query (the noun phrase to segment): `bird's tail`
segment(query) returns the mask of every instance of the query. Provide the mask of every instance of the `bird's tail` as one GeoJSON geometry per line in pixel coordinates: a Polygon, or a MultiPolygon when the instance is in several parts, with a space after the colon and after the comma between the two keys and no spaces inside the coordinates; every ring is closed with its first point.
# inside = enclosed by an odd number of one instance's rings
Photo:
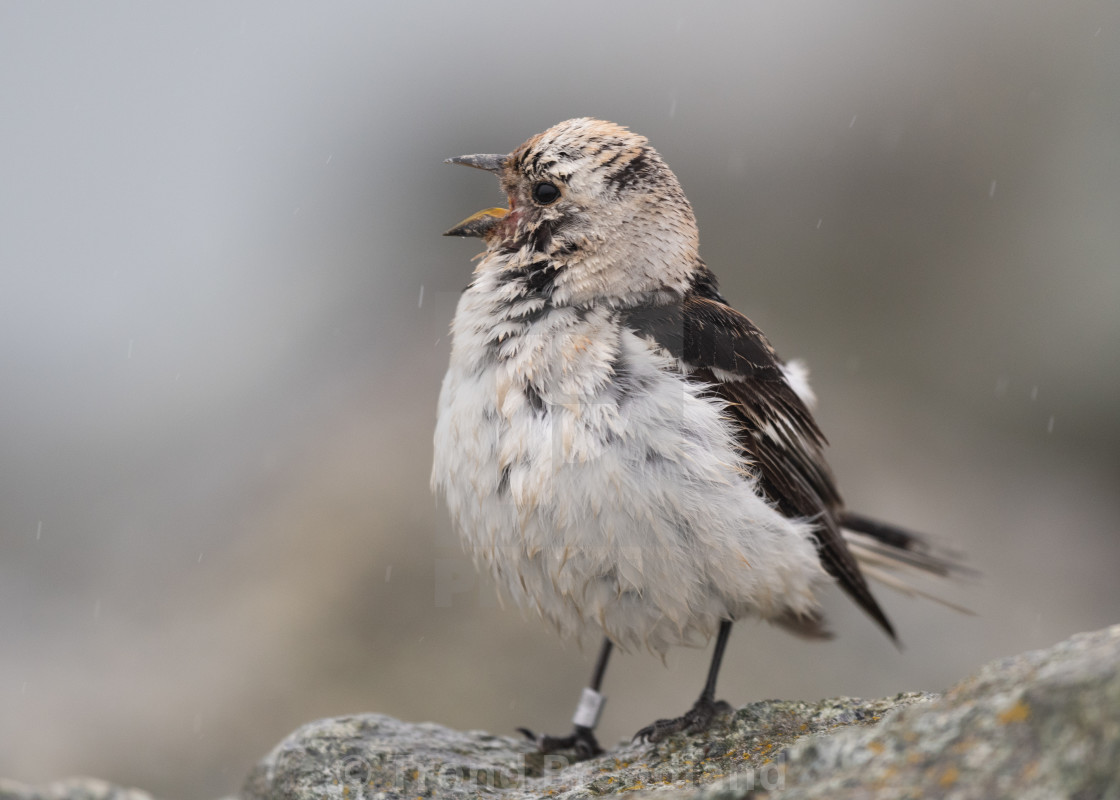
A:
{"type": "Polygon", "coordinates": [[[973,614],[971,610],[921,588],[916,584],[929,577],[961,577],[978,575],[976,571],[964,565],[960,553],[939,543],[935,543],[931,537],[913,532],[845,510],[838,517],[844,538],[864,575],[906,595],[926,597],[962,613],[973,614]]]}

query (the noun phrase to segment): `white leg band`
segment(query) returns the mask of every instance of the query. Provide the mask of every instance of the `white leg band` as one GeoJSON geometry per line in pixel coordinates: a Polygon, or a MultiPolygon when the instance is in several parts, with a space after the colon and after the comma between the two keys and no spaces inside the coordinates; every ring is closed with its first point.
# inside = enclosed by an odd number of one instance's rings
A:
{"type": "Polygon", "coordinates": [[[578,705],[572,720],[575,725],[591,729],[596,728],[606,698],[598,692],[590,688],[584,688],[578,705]]]}

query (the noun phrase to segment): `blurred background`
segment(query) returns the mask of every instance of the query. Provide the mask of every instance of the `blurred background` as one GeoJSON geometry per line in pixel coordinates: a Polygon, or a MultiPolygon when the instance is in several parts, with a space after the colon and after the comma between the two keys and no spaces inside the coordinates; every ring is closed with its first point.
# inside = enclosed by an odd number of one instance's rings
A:
{"type": "MultiPolygon", "coordinates": [[[[532,134],[573,115],[606,117],[647,135],[677,173],[699,216],[703,254],[733,302],[767,332],[782,354],[810,364],[836,471],[851,507],[945,536],[967,550],[984,578],[948,589],[978,617],[878,591],[907,645],[900,653],[839,593],[828,599],[837,640],[809,645],[749,621],[735,628],[719,691],[730,702],[943,689],[984,662],[1120,621],[1120,13],[1115,3],[691,3],[448,4],[209,2],[167,4],[99,2],[0,4],[0,747],[0,774],[31,783],[85,773],[188,800],[234,792],[252,763],[300,723],[365,710],[509,734],[519,724],[562,734],[594,656],[494,600],[493,586],[475,576],[428,484],[435,404],[448,353],[447,326],[479,243],[440,238],[441,230],[502,198],[490,176],[441,164],[452,154],[509,151],[532,134]]],[[[606,678],[605,742],[690,706],[702,684],[709,653],[684,649],[661,661],[644,653],[617,657],[606,678]]]]}

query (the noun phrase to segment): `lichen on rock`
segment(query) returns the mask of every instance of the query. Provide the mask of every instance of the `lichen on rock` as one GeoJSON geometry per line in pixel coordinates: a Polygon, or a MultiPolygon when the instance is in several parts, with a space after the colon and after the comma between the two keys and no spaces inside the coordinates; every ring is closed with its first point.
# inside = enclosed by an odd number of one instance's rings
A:
{"type": "Polygon", "coordinates": [[[368,714],[321,721],[302,727],[278,745],[251,774],[243,794],[246,800],[336,797],[357,800],[358,796],[466,798],[485,793],[510,799],[547,795],[560,798],[588,797],[647,789],[689,788],[733,775],[765,789],[780,788],[784,779],[779,755],[791,744],[813,734],[830,732],[849,726],[872,725],[892,708],[930,701],[931,695],[910,694],[879,701],[844,699],[814,703],[767,701],[745,706],[705,733],[694,737],[679,735],[657,745],[626,741],[597,759],[574,763],[562,754],[541,756],[527,741],[475,732],[459,732],[433,724],[411,725],[383,715],[368,714]]]}

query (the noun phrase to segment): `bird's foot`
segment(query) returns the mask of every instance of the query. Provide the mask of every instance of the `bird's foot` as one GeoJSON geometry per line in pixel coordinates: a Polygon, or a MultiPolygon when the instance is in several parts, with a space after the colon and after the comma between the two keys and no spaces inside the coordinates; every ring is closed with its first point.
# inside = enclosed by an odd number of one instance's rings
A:
{"type": "Polygon", "coordinates": [[[564,737],[556,737],[545,735],[538,735],[526,728],[518,728],[517,730],[537,745],[538,750],[545,755],[569,750],[573,751],[578,760],[585,760],[604,753],[598,743],[591,728],[575,725],[571,734],[564,737]]]}
{"type": "Polygon", "coordinates": [[[733,708],[726,702],[701,698],[690,710],[680,717],[672,719],[660,719],[638,731],[633,740],[657,743],[674,734],[682,732],[697,733],[707,730],[718,716],[731,712],[733,708]]]}

